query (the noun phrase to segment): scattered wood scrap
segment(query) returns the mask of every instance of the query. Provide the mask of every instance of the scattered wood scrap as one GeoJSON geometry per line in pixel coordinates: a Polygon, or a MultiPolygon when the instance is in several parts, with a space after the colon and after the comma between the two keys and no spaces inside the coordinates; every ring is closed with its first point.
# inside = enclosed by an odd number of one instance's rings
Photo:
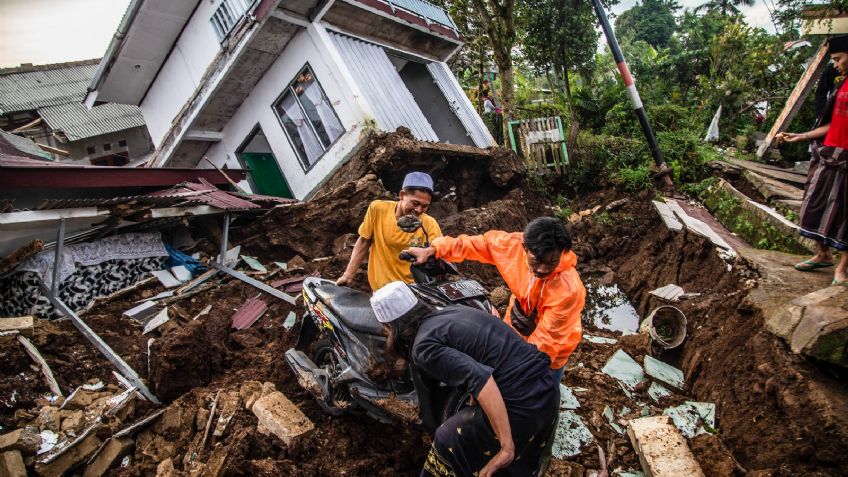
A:
{"type": "Polygon", "coordinates": [[[24,316],[22,317],[0,318],[0,333],[15,330],[22,334],[31,336],[33,333],[35,321],[33,316],[24,316]]]}
{"type": "Polygon", "coordinates": [[[51,393],[58,396],[64,396],[49,366],[37,349],[27,338],[18,334],[17,339],[23,345],[27,353],[40,368],[48,383],[51,393]]]}
{"type": "Polygon", "coordinates": [[[43,241],[37,239],[19,248],[10,254],[0,260],[0,274],[8,272],[30,257],[42,251],[44,247],[43,241]]]}

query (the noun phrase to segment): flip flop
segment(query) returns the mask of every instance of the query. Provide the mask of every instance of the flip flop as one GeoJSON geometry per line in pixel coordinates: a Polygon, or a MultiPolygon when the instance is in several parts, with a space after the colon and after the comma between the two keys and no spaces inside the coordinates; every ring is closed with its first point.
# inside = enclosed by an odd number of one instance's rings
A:
{"type": "Polygon", "coordinates": [[[831,283],[831,286],[848,286],[848,279],[839,281],[834,278],[831,283]]]}
{"type": "Polygon", "coordinates": [[[813,259],[809,259],[802,262],[795,264],[794,267],[797,270],[806,272],[815,270],[821,268],[831,267],[836,264],[833,262],[816,262],[811,260],[813,259]]]}

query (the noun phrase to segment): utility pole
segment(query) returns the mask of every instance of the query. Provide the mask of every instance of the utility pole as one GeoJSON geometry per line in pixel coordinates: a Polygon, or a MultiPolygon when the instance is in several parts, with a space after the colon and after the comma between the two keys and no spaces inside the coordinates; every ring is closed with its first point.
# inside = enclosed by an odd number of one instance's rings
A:
{"type": "Polygon", "coordinates": [[[671,170],[667,167],[653,131],[651,127],[633,78],[626,63],[619,45],[600,0],[592,0],[596,13],[624,84],[626,88],[643,133],[647,140],[655,163],[661,174],[665,185],[669,188],[674,188],[670,175],[671,170]]]}

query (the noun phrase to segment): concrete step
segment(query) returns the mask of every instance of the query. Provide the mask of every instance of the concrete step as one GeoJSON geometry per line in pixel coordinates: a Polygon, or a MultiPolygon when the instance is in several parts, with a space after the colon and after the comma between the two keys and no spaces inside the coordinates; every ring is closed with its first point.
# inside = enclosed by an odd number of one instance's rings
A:
{"type": "Polygon", "coordinates": [[[724,180],[719,178],[719,182],[706,190],[702,195],[703,202],[717,220],[752,247],[798,254],[806,254],[815,250],[815,242],[801,236],[797,225],[769,206],[753,201],[724,180]]]}

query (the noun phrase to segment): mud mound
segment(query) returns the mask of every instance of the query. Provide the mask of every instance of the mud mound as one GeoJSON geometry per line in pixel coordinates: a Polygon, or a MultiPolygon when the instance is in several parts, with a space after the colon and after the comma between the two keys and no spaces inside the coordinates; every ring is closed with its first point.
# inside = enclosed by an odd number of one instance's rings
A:
{"type": "MultiPolygon", "coordinates": [[[[848,466],[845,450],[848,440],[847,407],[848,387],[821,369],[792,354],[784,343],[763,329],[761,316],[746,308],[744,299],[757,274],[740,261],[729,264],[718,257],[713,246],[701,237],[684,232],[674,233],[667,231],[651,207],[648,196],[642,196],[611,213],[599,212],[570,226],[581,263],[579,267],[583,275],[612,270],[615,281],[628,295],[641,316],[646,316],[650,310],[665,303],[647,293],[651,290],[673,282],[689,292],[702,293],[699,298],[674,304],[686,314],[688,322],[688,338],[680,348],[663,354],[662,360],[682,368],[694,399],[716,403],[719,443],[692,441],[695,454],[712,462],[703,469],[719,472],[713,475],[737,475],[741,469],[767,471],[774,475],[844,475],[848,466]],[[733,456],[714,457],[722,451],[722,441],[733,456]]],[[[569,362],[602,363],[606,356],[598,356],[591,346],[583,342],[569,362]]],[[[583,198],[582,206],[606,205],[617,197],[592,197],[583,198]]],[[[629,348],[628,352],[638,357],[640,350],[629,348]]]]}

